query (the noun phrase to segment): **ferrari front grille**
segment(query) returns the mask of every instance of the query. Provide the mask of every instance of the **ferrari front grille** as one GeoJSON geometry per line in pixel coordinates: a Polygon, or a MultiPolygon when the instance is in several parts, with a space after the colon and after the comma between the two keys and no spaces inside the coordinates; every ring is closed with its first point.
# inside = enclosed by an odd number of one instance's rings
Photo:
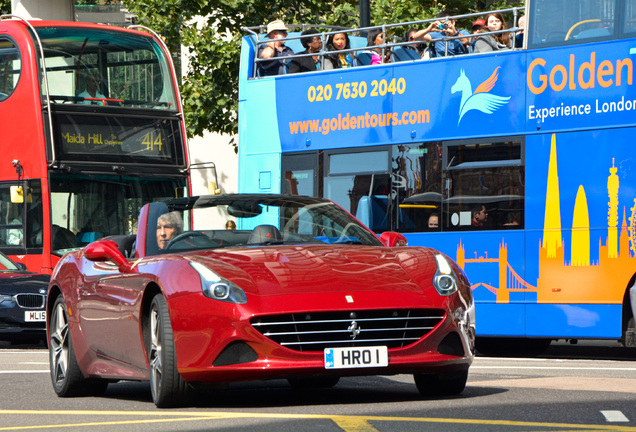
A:
{"type": "Polygon", "coordinates": [[[294,350],[306,352],[311,351],[322,351],[326,348],[382,345],[392,348],[404,347],[419,340],[443,320],[444,314],[443,310],[420,309],[400,309],[398,310],[349,311],[287,314],[254,317],[251,321],[252,326],[266,337],[281,345],[294,350]]]}
{"type": "Polygon", "coordinates": [[[45,296],[41,294],[15,294],[16,303],[22,308],[40,308],[44,307],[45,301],[45,296]]]}

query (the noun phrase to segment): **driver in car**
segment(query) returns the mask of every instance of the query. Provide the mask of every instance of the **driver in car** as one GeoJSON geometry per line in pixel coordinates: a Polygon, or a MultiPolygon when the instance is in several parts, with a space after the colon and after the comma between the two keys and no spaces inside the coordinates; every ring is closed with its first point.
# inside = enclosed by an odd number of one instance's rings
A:
{"type": "Polygon", "coordinates": [[[183,231],[183,221],[179,212],[176,211],[163,214],[157,219],[157,229],[156,233],[158,246],[162,250],[166,248],[168,244],[172,239],[183,231]]]}

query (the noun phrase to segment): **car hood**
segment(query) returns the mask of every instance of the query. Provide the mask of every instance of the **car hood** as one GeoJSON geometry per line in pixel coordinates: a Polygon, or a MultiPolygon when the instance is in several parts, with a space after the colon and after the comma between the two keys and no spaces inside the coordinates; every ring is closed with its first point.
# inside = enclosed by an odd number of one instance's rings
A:
{"type": "Polygon", "coordinates": [[[50,278],[50,275],[40,274],[28,272],[12,271],[0,271],[0,294],[11,295],[21,293],[46,293],[50,278]]]}
{"type": "Polygon", "coordinates": [[[223,277],[235,283],[248,292],[259,295],[282,295],[301,292],[362,291],[384,289],[421,291],[423,284],[429,286],[437,268],[432,249],[425,248],[388,248],[369,246],[318,246],[279,246],[244,248],[211,252],[198,255],[197,260],[203,263],[223,277]]]}

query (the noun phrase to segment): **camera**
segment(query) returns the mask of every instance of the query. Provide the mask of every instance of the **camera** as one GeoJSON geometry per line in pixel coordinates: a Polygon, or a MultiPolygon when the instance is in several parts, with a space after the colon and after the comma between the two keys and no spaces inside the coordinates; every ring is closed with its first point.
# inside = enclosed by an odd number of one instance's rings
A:
{"type": "Polygon", "coordinates": [[[441,23],[438,25],[438,29],[443,30],[449,29],[448,28],[448,24],[446,23],[441,23]]]}

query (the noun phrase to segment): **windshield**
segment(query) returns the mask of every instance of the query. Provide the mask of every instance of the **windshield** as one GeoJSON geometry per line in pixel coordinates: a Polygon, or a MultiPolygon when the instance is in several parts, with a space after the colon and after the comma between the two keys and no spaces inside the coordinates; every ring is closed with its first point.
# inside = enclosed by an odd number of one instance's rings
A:
{"type": "Polygon", "coordinates": [[[0,253],[0,271],[4,271],[9,270],[13,271],[18,269],[17,265],[6,256],[4,254],[0,253]]]}
{"type": "MultiPolygon", "coordinates": [[[[348,213],[330,201],[322,199],[292,196],[244,195],[227,195],[177,200],[170,202],[158,218],[149,219],[148,232],[156,230],[156,238],[160,251],[179,251],[199,249],[250,246],[321,244],[339,245],[348,244],[377,246],[381,244],[377,237],[348,213]]],[[[148,235],[148,239],[154,239],[153,235],[148,235]]]]}
{"type": "Polygon", "coordinates": [[[153,38],[127,32],[102,29],[97,29],[58,27],[37,28],[44,50],[50,101],[55,104],[85,104],[101,106],[117,106],[177,110],[175,91],[168,64],[160,47],[153,38]]]}
{"type": "Polygon", "coordinates": [[[104,236],[137,234],[137,220],[141,207],[149,202],[183,196],[186,186],[185,178],[177,179],[157,179],[103,176],[51,175],[52,252],[62,254],[69,250],[81,247],[104,236]]]}

